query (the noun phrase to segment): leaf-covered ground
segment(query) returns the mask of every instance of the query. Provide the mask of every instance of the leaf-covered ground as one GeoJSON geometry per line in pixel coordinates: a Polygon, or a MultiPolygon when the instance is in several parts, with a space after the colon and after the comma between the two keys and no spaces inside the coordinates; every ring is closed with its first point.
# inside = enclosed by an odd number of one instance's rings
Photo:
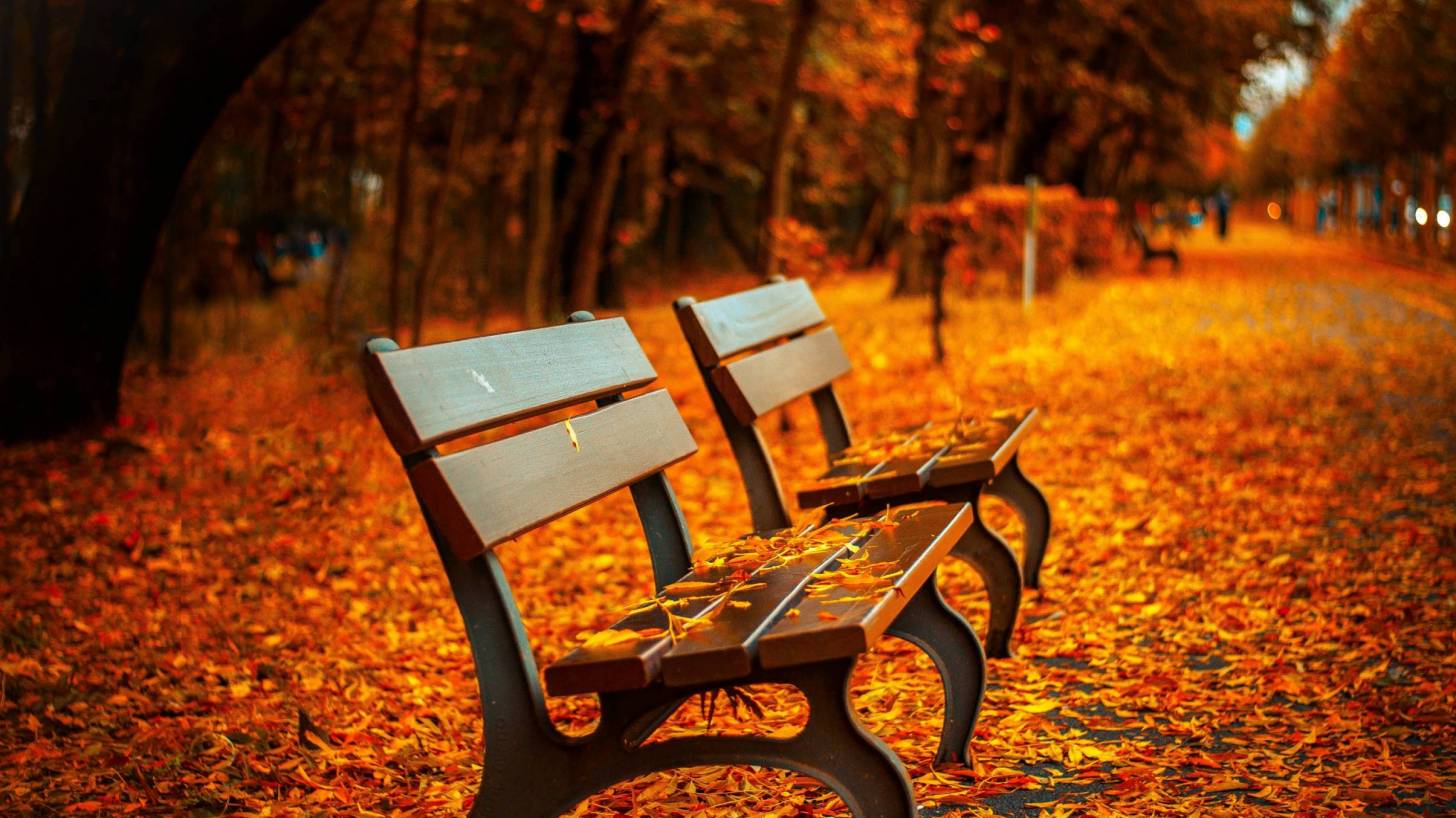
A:
{"type": "MultiPolygon", "coordinates": [[[[1444,815],[1456,810],[1456,419],[1456,283],[1375,263],[1360,254],[1274,233],[1237,235],[1228,247],[1191,247],[1183,274],[1069,282],[1028,321],[1011,301],[955,301],[948,368],[929,365],[923,303],[888,303],[888,279],[870,275],[823,286],[823,300],[858,362],[841,395],[859,427],[870,429],[1002,404],[1040,403],[1048,412],[1023,458],[1052,500],[1056,524],[1041,595],[1026,600],[1015,659],[994,661],[972,769],[932,770],[941,697],[931,664],[906,644],[888,640],[858,667],[854,699],[866,724],[902,753],[927,815],[1444,815]]],[[[314,354],[280,341],[255,354],[213,353],[180,378],[139,372],[128,382],[125,423],[98,439],[0,451],[0,815],[453,815],[472,799],[481,749],[477,692],[461,623],[405,482],[347,366],[327,375],[314,354]]],[[[617,497],[512,544],[504,554],[543,665],[648,592],[645,554],[629,503],[617,497]]],[[[839,800],[808,779],[754,768],[697,768],[625,783],[582,804],[577,814],[843,816],[839,800]]],[[[702,444],[700,454],[669,472],[697,534],[730,537],[747,527],[746,507],[727,448],[663,297],[627,313],[702,444]]],[[[709,730],[793,731],[804,716],[790,691],[752,690],[769,713],[761,720],[720,707],[709,730]]],[[[807,406],[775,438],[788,481],[809,478],[823,461],[807,406]]],[[[979,623],[986,607],[974,574],[954,565],[942,573],[948,598],[979,623]]],[[[559,718],[585,730],[592,699],[552,701],[559,718]]],[[[705,730],[702,713],[689,706],[666,730],[705,730]]],[[[990,513],[1015,541],[1014,518],[997,506],[990,513]]],[[[465,334],[467,327],[438,325],[436,338],[465,334]]]]}

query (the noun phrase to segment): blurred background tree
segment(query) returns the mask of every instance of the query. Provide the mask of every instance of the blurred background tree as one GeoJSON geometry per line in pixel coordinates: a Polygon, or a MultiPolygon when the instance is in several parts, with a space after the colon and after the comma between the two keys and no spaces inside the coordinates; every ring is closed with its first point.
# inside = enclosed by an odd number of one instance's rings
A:
{"type": "Polygon", "coordinates": [[[1301,226],[1337,230],[1381,240],[1407,241],[1418,252],[1456,257],[1450,238],[1451,194],[1456,188],[1456,4],[1434,0],[1366,0],[1355,7],[1325,59],[1316,64],[1309,85],[1282,101],[1264,118],[1250,143],[1244,187],[1272,196],[1279,207],[1269,212],[1301,226]]]}
{"type": "MultiPolygon", "coordinates": [[[[1033,173],[1089,195],[1123,199],[1207,192],[1227,178],[1231,123],[1252,65],[1321,50],[1330,11],[1323,0],[1187,0],[718,0],[259,0],[250,3],[27,0],[0,6],[0,111],[8,117],[0,170],[0,393],[0,435],[24,438],[107,422],[114,414],[126,347],[173,362],[175,315],[183,306],[273,298],[296,286],[323,293],[294,323],[324,339],[375,326],[419,342],[429,318],[450,316],[483,326],[488,316],[510,314],[537,325],[579,308],[620,305],[634,290],[668,287],[690,276],[739,272],[739,286],[810,253],[841,257],[840,268],[893,267],[897,293],[924,293],[931,279],[926,249],[905,223],[911,208],[1033,173]]],[[[1409,138],[1438,141],[1443,121],[1434,109],[1409,138]]],[[[1387,6],[1424,5],[1415,0],[1371,0],[1371,16],[1387,6]]]]}

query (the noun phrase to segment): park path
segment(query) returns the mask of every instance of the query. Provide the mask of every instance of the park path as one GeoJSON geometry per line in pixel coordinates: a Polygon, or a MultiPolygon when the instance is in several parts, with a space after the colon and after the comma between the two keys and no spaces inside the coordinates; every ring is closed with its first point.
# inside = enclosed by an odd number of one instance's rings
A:
{"type": "MultiPolygon", "coordinates": [[[[1456,601],[1456,476],[1451,469],[1456,380],[1456,283],[1372,260],[1363,251],[1237,223],[1227,245],[1195,237],[1179,276],[1162,269],[1068,282],[1026,314],[1009,298],[952,298],[947,365],[930,363],[925,302],[888,300],[885,275],[822,282],[823,301],[857,363],[840,394],[861,430],[1012,403],[1046,407],[1023,461],[1052,500],[1055,525],[1042,593],[1027,597],[1015,658],[993,661],[973,769],[931,769],[941,696],[930,663],[906,644],[887,639],[857,670],[853,694],[864,722],[903,755],[927,815],[1253,816],[1442,815],[1456,810],[1456,601]]],[[[471,799],[479,758],[479,702],[460,621],[397,464],[373,422],[352,371],[329,372],[306,347],[275,338],[247,353],[215,351],[180,378],[137,372],[127,384],[125,425],[95,440],[0,450],[0,766],[0,814],[23,816],[78,812],[151,815],[454,815],[471,799]]],[[[503,550],[539,662],[548,662],[645,593],[646,556],[625,500],[571,516],[503,550]]],[[[702,448],[669,474],[698,537],[735,536],[748,521],[731,456],[664,298],[627,312],[702,448]]],[[[697,768],[623,784],[582,804],[578,815],[844,815],[835,798],[797,776],[744,768],[697,768]]],[[[792,406],[788,430],[769,429],[786,481],[805,480],[823,463],[808,407],[792,406]]],[[[784,690],[756,691],[765,714],[718,712],[710,729],[794,730],[804,716],[784,690]]],[[[952,565],[942,579],[948,597],[975,621],[984,620],[985,598],[971,572],[952,565]]],[[[590,722],[593,701],[580,697],[550,702],[563,723],[590,722]]],[[[702,712],[690,706],[666,730],[705,730],[702,712]]],[[[1016,542],[1015,520],[993,502],[989,514],[1016,542]]],[[[462,336],[469,328],[440,322],[434,337],[462,336]]]]}

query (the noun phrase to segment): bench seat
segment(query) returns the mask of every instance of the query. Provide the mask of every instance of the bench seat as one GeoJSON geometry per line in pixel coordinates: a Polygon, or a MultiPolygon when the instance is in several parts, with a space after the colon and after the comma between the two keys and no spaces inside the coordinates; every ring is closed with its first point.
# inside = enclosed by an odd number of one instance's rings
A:
{"type": "Polygon", "coordinates": [[[545,669],[546,688],[552,696],[640,689],[659,682],[672,688],[749,678],[757,667],[779,668],[856,656],[868,650],[887,629],[970,525],[973,515],[967,503],[896,508],[880,520],[832,522],[807,547],[788,530],[741,538],[620,620],[598,645],[580,647],[545,669]],[[692,626],[677,634],[663,608],[670,608],[675,618],[692,626]]]}
{"type": "Polygon", "coordinates": [[[830,468],[796,493],[800,508],[828,507],[832,510],[855,506],[867,500],[884,500],[915,494],[927,488],[947,488],[992,480],[1007,466],[1034,425],[1039,421],[1040,413],[1035,409],[996,411],[985,417],[927,423],[921,426],[885,433],[855,444],[836,456],[830,468]]]}

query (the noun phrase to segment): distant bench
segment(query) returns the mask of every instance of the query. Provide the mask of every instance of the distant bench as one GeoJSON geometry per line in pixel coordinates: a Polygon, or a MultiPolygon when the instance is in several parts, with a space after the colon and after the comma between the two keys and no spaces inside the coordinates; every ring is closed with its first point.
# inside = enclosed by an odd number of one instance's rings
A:
{"type": "Polygon", "coordinates": [[[1050,531],[1050,509],[1041,490],[1024,475],[1018,462],[1019,449],[1040,414],[1034,409],[922,425],[910,430],[882,432],[855,443],[832,381],[851,371],[848,356],[805,281],[778,281],[701,303],[686,297],[675,303],[678,317],[738,463],[757,528],[779,528],[792,517],[770,452],[754,423],[792,400],[809,395],[816,410],[831,466],[816,481],[798,490],[798,504],[805,509],[828,505],[830,514],[861,513],[927,500],[966,502],[975,510],[983,493],[1004,499],[1019,513],[1025,528],[1024,572],[1006,542],[982,522],[979,512],[951,553],[971,564],[985,580],[992,606],[985,649],[992,657],[1008,657],[1023,584],[1036,589],[1050,531]]]}
{"type": "MultiPolygon", "coordinates": [[[[855,659],[886,633],[911,641],[929,653],[942,676],[946,706],[937,762],[965,762],[984,690],[985,655],[968,623],[944,603],[933,581],[937,565],[972,525],[973,513],[964,502],[895,510],[871,523],[862,518],[844,523],[844,540],[816,550],[790,551],[796,531],[769,532],[768,544],[785,543],[782,555],[741,577],[731,558],[696,566],[687,524],[662,469],[695,453],[697,446],[665,389],[627,397],[623,393],[650,385],[657,377],[625,321],[578,313],[568,325],[402,350],[386,338],[369,341],[363,360],[366,384],[377,418],[401,457],[446,571],[470,640],[482,700],[486,751],[472,817],[512,818],[554,816],[612,783],[663,769],[710,764],[752,764],[789,769],[813,776],[835,790],[858,818],[913,818],[917,809],[904,766],[888,747],[858,724],[846,692],[855,659]],[[645,535],[659,601],[623,618],[599,644],[580,647],[545,669],[545,686],[553,695],[599,693],[601,721],[590,737],[566,738],[551,724],[533,654],[495,547],[623,487],[629,487],[645,535]],[[801,690],[811,710],[808,725],[792,738],[699,736],[644,743],[657,727],[691,696],[753,683],[787,683],[801,690]],[[436,445],[594,400],[596,410],[442,456],[436,445]],[[836,585],[823,579],[855,563],[868,583],[836,585]],[[677,635],[663,608],[700,624],[677,635]],[[709,589],[739,588],[730,599],[709,589]]],[[[763,537],[741,544],[763,549],[763,537]]]]}
{"type": "Polygon", "coordinates": [[[1154,246],[1150,242],[1148,235],[1140,223],[1134,220],[1131,225],[1131,232],[1141,251],[1141,264],[1145,265],[1149,262],[1161,258],[1169,260],[1173,269],[1177,270],[1180,266],[1180,258],[1176,247],[1171,244],[1154,246]]]}

